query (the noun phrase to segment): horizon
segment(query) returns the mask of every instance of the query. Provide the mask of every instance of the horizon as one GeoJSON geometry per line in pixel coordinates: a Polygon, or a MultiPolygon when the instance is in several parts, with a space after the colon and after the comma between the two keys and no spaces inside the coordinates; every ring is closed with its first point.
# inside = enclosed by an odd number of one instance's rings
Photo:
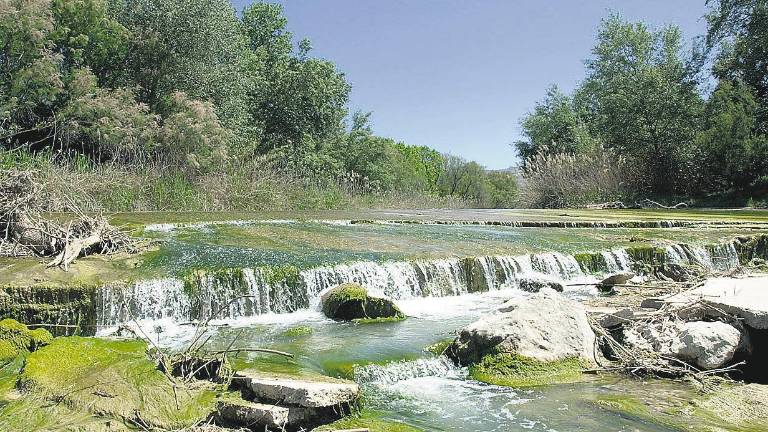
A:
{"type": "MultiPolygon", "coordinates": [[[[655,27],[671,24],[679,26],[688,49],[693,38],[706,33],[705,2],[690,0],[671,2],[656,0],[640,4],[624,1],[601,0],[577,5],[561,0],[545,4],[508,2],[497,0],[469,4],[455,0],[414,2],[400,0],[383,3],[348,0],[328,0],[322,2],[272,1],[283,6],[295,42],[307,37],[313,43],[312,55],[334,61],[352,84],[349,111],[372,112],[372,126],[376,134],[414,145],[422,145],[478,162],[492,171],[518,166],[519,161],[510,145],[522,137],[519,122],[543,98],[548,87],[554,85],[570,93],[585,76],[584,61],[590,56],[599,22],[613,12],[633,21],[643,21],[655,27]],[[424,32],[425,25],[432,25],[431,32],[424,32]],[[562,43],[567,36],[570,43],[562,43]]],[[[233,5],[238,12],[253,1],[233,0],[233,5]]]]}

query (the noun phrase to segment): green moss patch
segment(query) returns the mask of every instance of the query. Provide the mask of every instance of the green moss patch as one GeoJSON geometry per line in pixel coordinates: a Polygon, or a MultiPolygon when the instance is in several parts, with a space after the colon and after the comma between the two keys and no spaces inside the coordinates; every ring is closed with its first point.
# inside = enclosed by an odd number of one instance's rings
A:
{"type": "Polygon", "coordinates": [[[360,412],[341,419],[333,423],[314,429],[318,432],[327,432],[339,430],[366,428],[371,432],[420,432],[420,429],[405,423],[386,419],[383,413],[376,411],[364,409],[360,412]]]}
{"type": "Polygon", "coordinates": [[[313,333],[312,327],[306,326],[297,326],[289,328],[282,332],[282,335],[286,337],[297,337],[309,335],[313,333]]]}
{"type": "Polygon", "coordinates": [[[435,343],[428,346],[423,349],[428,352],[438,356],[443,354],[449,346],[453,343],[454,339],[453,338],[449,339],[446,339],[435,343]]]}
{"type": "Polygon", "coordinates": [[[186,427],[206,418],[214,409],[216,392],[212,385],[205,383],[192,386],[174,382],[157,370],[155,363],[146,356],[146,342],[135,340],[107,340],[95,338],[69,337],[55,339],[51,344],[29,355],[24,369],[19,378],[20,387],[29,394],[58,402],[64,401],[71,409],[87,410],[94,414],[126,419],[130,422],[145,423],[159,428],[176,429],[186,427]]]}
{"type": "Polygon", "coordinates": [[[476,380],[496,385],[512,387],[530,387],[551,384],[575,382],[581,380],[584,366],[581,360],[577,358],[570,358],[549,362],[543,362],[516,354],[498,353],[486,355],[478,364],[470,366],[469,371],[471,377],[476,380]]]}
{"type": "Polygon", "coordinates": [[[12,360],[21,354],[24,354],[46,345],[54,339],[51,333],[44,329],[29,330],[26,325],[9,318],[0,321],[0,363],[6,363],[12,360]]]}

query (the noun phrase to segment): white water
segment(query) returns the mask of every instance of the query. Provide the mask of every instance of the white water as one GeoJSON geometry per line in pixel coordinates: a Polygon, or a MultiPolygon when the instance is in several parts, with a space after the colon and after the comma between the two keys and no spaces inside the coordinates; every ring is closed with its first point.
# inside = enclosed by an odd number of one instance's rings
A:
{"type": "MultiPolygon", "coordinates": [[[[218,311],[217,318],[240,318],[274,313],[281,314],[307,309],[318,309],[320,292],[343,283],[354,282],[367,287],[373,294],[387,297],[401,302],[424,297],[440,297],[465,295],[471,292],[482,292],[517,288],[517,280],[522,277],[542,275],[563,280],[567,284],[590,284],[596,281],[595,276],[585,273],[573,256],[555,252],[530,255],[512,256],[489,256],[467,259],[450,258],[430,260],[389,262],[359,262],[313,268],[301,271],[298,276],[298,283],[274,282],[270,284],[264,270],[248,268],[206,273],[202,271],[187,289],[180,279],[168,278],[140,281],[127,288],[106,286],[101,290],[98,323],[102,326],[110,326],[135,319],[142,320],[174,319],[178,322],[187,322],[212,315],[218,311]]],[[[723,270],[733,268],[739,264],[735,247],[731,242],[710,248],[675,244],[666,247],[667,260],[673,263],[698,265],[708,269],[723,270]]],[[[604,263],[603,272],[608,273],[631,270],[632,262],[626,251],[619,249],[600,253],[604,263]]],[[[590,294],[592,287],[582,287],[583,294],[590,294]]]]}

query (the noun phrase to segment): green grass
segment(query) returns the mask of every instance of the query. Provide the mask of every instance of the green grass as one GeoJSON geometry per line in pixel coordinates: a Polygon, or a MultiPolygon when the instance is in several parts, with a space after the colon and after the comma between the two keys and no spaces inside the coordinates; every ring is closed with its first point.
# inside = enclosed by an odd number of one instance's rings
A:
{"type": "Polygon", "coordinates": [[[346,417],[335,422],[315,429],[318,432],[328,432],[338,430],[362,428],[367,428],[372,432],[418,432],[422,430],[405,423],[384,418],[384,414],[376,411],[363,409],[362,411],[346,417]]]}

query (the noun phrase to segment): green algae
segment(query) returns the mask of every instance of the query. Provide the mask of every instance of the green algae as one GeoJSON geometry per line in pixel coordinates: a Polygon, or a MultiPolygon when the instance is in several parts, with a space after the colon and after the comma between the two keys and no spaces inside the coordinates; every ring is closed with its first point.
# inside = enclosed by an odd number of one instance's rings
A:
{"type": "Polygon", "coordinates": [[[332,289],[322,296],[322,311],[327,317],[338,320],[352,320],[358,323],[381,323],[401,321],[406,317],[396,305],[389,300],[381,298],[369,296],[365,287],[355,283],[346,283],[332,289]]]}
{"type": "Polygon", "coordinates": [[[286,337],[290,337],[292,338],[310,335],[314,332],[313,328],[308,326],[297,326],[286,329],[280,334],[286,337]]]}
{"type": "Polygon", "coordinates": [[[479,363],[470,366],[469,371],[470,376],[475,380],[491,384],[519,388],[532,387],[551,384],[577,382],[582,379],[582,370],[585,366],[582,360],[575,358],[569,358],[548,362],[544,362],[516,354],[502,353],[485,355],[479,363]]]}
{"type": "Polygon", "coordinates": [[[328,432],[338,430],[362,428],[367,428],[371,432],[419,432],[423,430],[403,422],[387,419],[383,413],[372,410],[363,409],[363,410],[341,419],[333,423],[314,429],[318,432],[328,432]]]}
{"type": "Polygon", "coordinates": [[[13,319],[7,318],[0,321],[0,362],[6,363],[11,361],[20,355],[33,351],[50,343],[53,339],[51,333],[44,329],[29,330],[27,326],[13,319]]]}
{"type": "Polygon", "coordinates": [[[175,429],[186,427],[206,418],[214,409],[216,394],[214,385],[200,384],[193,387],[173,382],[159,371],[146,354],[147,344],[142,340],[107,340],[95,338],[68,337],[55,339],[51,344],[29,355],[24,368],[19,377],[19,386],[26,393],[53,401],[62,401],[73,410],[87,410],[93,414],[125,419],[129,422],[143,422],[156,427],[175,429]]]}
{"type": "Polygon", "coordinates": [[[449,338],[437,342],[430,345],[424,348],[425,351],[438,356],[443,354],[453,342],[455,338],[449,338]]]}

